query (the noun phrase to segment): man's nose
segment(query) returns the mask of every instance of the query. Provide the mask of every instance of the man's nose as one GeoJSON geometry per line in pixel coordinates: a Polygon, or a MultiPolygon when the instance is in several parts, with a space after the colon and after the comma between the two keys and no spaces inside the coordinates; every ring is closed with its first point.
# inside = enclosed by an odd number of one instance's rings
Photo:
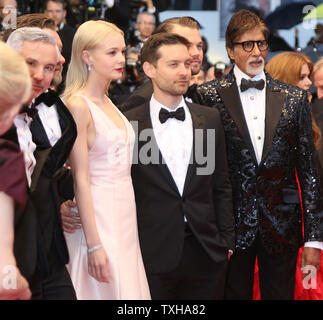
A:
{"type": "Polygon", "coordinates": [[[36,69],[33,74],[33,78],[35,78],[37,80],[42,80],[44,76],[43,69],[40,67],[36,69]]]}
{"type": "Polygon", "coordinates": [[[63,65],[65,62],[66,61],[63,55],[60,53],[60,58],[59,63],[63,65]]]}
{"type": "Polygon", "coordinates": [[[180,74],[184,76],[188,76],[191,75],[191,68],[184,64],[183,63],[180,67],[180,71],[179,69],[180,74]]]}
{"type": "Polygon", "coordinates": [[[254,43],[254,47],[252,51],[252,54],[255,55],[259,56],[261,53],[261,52],[258,47],[257,43],[254,43]]]}
{"type": "Polygon", "coordinates": [[[199,56],[200,53],[197,47],[198,46],[192,45],[189,50],[189,53],[191,57],[194,57],[199,56]]]}

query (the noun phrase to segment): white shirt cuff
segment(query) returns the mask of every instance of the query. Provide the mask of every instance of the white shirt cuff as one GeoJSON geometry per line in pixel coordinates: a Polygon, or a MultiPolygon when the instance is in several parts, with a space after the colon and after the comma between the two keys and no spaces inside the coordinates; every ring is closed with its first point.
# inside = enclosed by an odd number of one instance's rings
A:
{"type": "Polygon", "coordinates": [[[315,241],[308,241],[310,242],[306,242],[304,245],[304,247],[308,247],[315,248],[322,250],[323,250],[323,242],[315,241]]]}

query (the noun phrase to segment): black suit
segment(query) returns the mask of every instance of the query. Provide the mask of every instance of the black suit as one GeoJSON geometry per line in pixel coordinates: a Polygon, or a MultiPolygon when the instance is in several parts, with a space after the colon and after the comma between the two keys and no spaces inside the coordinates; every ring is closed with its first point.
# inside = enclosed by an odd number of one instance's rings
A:
{"type": "MultiPolygon", "coordinates": [[[[188,168],[182,197],[179,193],[170,171],[163,160],[155,139],[152,134],[151,142],[158,154],[157,164],[143,164],[141,158],[132,165],[132,174],[137,208],[139,236],[142,253],[152,296],[153,299],[182,299],[203,298],[210,299],[223,297],[223,286],[221,282],[226,272],[226,265],[228,249],[234,246],[234,230],[232,210],[231,187],[228,179],[225,150],[224,135],[218,112],[214,112],[196,104],[188,104],[193,123],[193,129],[202,129],[205,138],[206,129],[215,129],[215,169],[210,175],[198,175],[196,170],[202,166],[197,164],[195,156],[188,168]],[[214,284],[206,295],[205,291],[200,295],[191,288],[187,292],[179,291],[178,295],[167,294],[161,289],[169,279],[168,275],[178,277],[183,276],[187,285],[195,280],[186,278],[184,274],[193,264],[186,261],[194,258],[202,262],[208,260],[206,266],[212,266],[212,275],[209,282],[214,284]],[[184,224],[184,215],[188,221],[184,224]],[[212,276],[218,277],[215,281],[212,276]]],[[[129,121],[138,121],[138,134],[151,127],[149,102],[137,108],[133,109],[125,114],[129,121]]],[[[147,141],[136,141],[140,153],[147,141]]],[[[193,150],[202,146],[196,144],[193,136],[193,150]]],[[[206,147],[206,139],[203,140],[203,146],[206,147]]],[[[184,282],[181,288],[186,288],[184,282]]],[[[192,267],[193,274],[195,269],[192,267]]]]}
{"type": "Polygon", "coordinates": [[[34,290],[37,296],[41,297],[40,291],[45,289],[41,287],[54,287],[49,281],[58,282],[58,291],[51,293],[54,298],[61,299],[72,299],[75,293],[65,267],[68,262],[69,257],[66,243],[61,224],[59,208],[60,202],[60,196],[58,190],[58,179],[61,175],[62,170],[76,138],[76,125],[71,114],[58,96],[54,102],[57,110],[58,118],[62,134],[58,141],[52,147],[49,142],[46,133],[39,116],[34,119],[31,124],[30,129],[32,133],[33,139],[37,146],[35,156],[37,163],[43,163],[41,171],[36,167],[33,172],[31,188],[31,197],[36,208],[41,231],[42,240],[42,244],[46,253],[46,258],[42,261],[44,265],[43,268],[46,271],[47,279],[40,284],[37,280],[34,290]],[[63,284],[67,287],[66,291],[60,290],[59,286],[63,284]],[[39,180],[37,184],[32,183],[35,179],[39,180]],[[62,272],[60,278],[54,276],[62,272]]]}
{"type": "MultiPolygon", "coordinates": [[[[24,275],[28,278],[34,299],[75,299],[75,293],[69,276],[65,267],[68,262],[69,257],[60,219],[59,207],[60,199],[58,192],[58,179],[76,138],[76,125],[69,111],[56,94],[51,91],[52,100],[54,96],[62,135],[54,146],[50,145],[44,128],[38,115],[30,124],[33,140],[37,147],[35,153],[36,165],[33,171],[31,184],[28,195],[27,205],[24,211],[16,213],[16,227],[18,231],[15,241],[15,250],[18,266],[24,275]],[[30,252],[25,249],[29,248],[30,252]]],[[[4,138],[8,138],[18,143],[17,135],[14,128],[8,132],[4,138]]]]}
{"type": "MultiPolygon", "coordinates": [[[[37,259],[45,254],[44,253],[43,248],[41,244],[39,226],[38,224],[36,210],[30,196],[30,191],[28,187],[27,192],[27,199],[25,207],[20,209],[19,205],[15,207],[15,218],[14,222],[15,226],[14,252],[18,268],[24,277],[30,281],[31,277],[35,274],[37,268],[37,272],[43,273],[37,259]]],[[[19,143],[16,128],[14,125],[0,138],[13,142],[19,146],[19,143]]],[[[41,167],[41,164],[37,165],[41,167]]],[[[37,184],[37,181],[33,182],[37,184]]]]}
{"type": "MultiPolygon", "coordinates": [[[[232,72],[223,78],[198,86],[196,100],[202,104],[216,107],[220,112],[225,132],[231,183],[233,187],[233,194],[237,241],[236,242],[236,257],[243,257],[241,261],[232,256],[228,284],[237,287],[243,277],[243,261],[249,259],[246,255],[248,251],[257,252],[260,269],[271,272],[265,268],[273,262],[272,273],[265,283],[260,271],[260,283],[263,298],[276,299],[293,298],[294,278],[298,248],[303,244],[302,229],[302,215],[295,172],[296,168],[300,183],[304,213],[304,241],[322,241],[322,212],[317,170],[315,159],[309,108],[306,92],[296,87],[274,80],[266,73],[266,97],[265,138],[261,161],[258,165],[244,115],[234,74],[232,72]],[[279,261],[280,257],[288,257],[287,261],[279,261]],[[264,256],[262,261],[259,255],[264,256]],[[237,283],[232,284],[231,279],[237,283]],[[273,274],[279,270],[279,274],[273,274]]],[[[242,285],[237,292],[228,294],[228,298],[252,298],[252,284],[248,283],[248,289],[242,285]]],[[[250,259],[251,268],[246,276],[252,279],[254,259],[250,259]]]]}

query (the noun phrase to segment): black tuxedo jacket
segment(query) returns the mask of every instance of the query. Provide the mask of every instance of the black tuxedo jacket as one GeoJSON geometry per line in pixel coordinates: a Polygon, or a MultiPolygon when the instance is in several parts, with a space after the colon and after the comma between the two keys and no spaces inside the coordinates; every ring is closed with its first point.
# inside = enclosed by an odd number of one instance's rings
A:
{"type": "Polygon", "coordinates": [[[261,162],[258,166],[244,115],[234,74],[232,72],[222,78],[198,86],[195,101],[208,106],[215,107],[219,110],[225,132],[231,182],[233,187],[234,208],[237,240],[236,247],[244,249],[251,246],[258,233],[265,248],[272,254],[282,253],[292,249],[296,249],[303,243],[302,230],[302,215],[297,182],[295,173],[296,169],[300,184],[304,211],[304,233],[305,241],[323,241],[323,235],[322,218],[323,218],[319,183],[313,141],[310,111],[306,92],[296,87],[274,80],[266,72],[266,99],[265,138],[261,162]]]}
{"type": "MultiPolygon", "coordinates": [[[[183,248],[185,234],[184,215],[193,234],[204,249],[214,261],[222,261],[227,258],[227,250],[234,247],[234,220],[232,210],[232,198],[231,187],[228,176],[224,134],[218,112],[195,104],[188,104],[192,116],[193,128],[203,130],[203,145],[197,144],[194,136],[193,141],[193,148],[198,147],[206,149],[206,129],[215,129],[215,151],[215,170],[209,175],[198,175],[196,170],[204,166],[197,163],[195,155],[188,167],[183,195],[180,195],[170,172],[162,157],[153,134],[148,138],[152,150],[157,150],[157,163],[151,163],[145,164],[143,157],[139,156],[138,162],[134,153],[132,169],[132,174],[137,210],[139,237],[145,268],[148,273],[161,273],[171,271],[178,264],[183,248]]],[[[138,139],[143,130],[152,128],[149,107],[149,102],[124,114],[135,127],[138,122],[138,131],[135,148],[139,154],[147,149],[147,140],[138,139]]]]}
{"type": "MultiPolygon", "coordinates": [[[[67,159],[77,135],[76,126],[72,116],[58,95],[55,103],[59,119],[59,123],[61,127],[62,135],[55,145],[51,146],[49,142],[44,128],[38,116],[33,120],[30,127],[34,141],[37,146],[35,153],[37,164],[33,172],[30,193],[31,198],[36,209],[38,222],[40,226],[42,243],[47,254],[47,257],[51,249],[55,248],[58,256],[63,264],[68,263],[68,252],[61,224],[59,208],[60,202],[60,196],[58,192],[58,180],[63,169],[63,166],[67,159]]],[[[44,269],[48,267],[46,259],[43,259],[44,269]]]]}
{"type": "MultiPolygon", "coordinates": [[[[18,206],[15,207],[15,218],[14,222],[15,226],[14,251],[17,265],[21,273],[29,280],[35,273],[37,271],[41,275],[45,275],[46,271],[43,267],[43,264],[38,261],[44,261],[46,255],[42,241],[40,227],[38,222],[36,209],[31,197],[30,188],[27,188],[27,199],[25,207],[23,209],[18,206]]],[[[13,125],[1,138],[14,142],[19,148],[19,143],[15,125],[13,125]]],[[[45,162],[37,162],[34,170],[41,171],[45,162]]],[[[32,180],[33,185],[37,186],[39,176],[34,176],[32,180]]],[[[49,152],[45,150],[39,154],[43,157],[49,152]]]]}

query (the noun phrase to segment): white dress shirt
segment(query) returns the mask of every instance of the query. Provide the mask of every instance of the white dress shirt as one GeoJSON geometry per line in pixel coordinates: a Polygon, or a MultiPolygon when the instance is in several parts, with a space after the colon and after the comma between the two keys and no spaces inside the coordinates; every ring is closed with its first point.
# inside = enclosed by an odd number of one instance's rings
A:
{"type": "Polygon", "coordinates": [[[183,98],[178,106],[173,110],[161,104],[155,99],[153,95],[150,101],[150,113],[153,129],[157,144],[165,162],[174,180],[180,195],[182,196],[187,172],[191,154],[193,142],[193,126],[190,112],[183,98]],[[183,121],[172,118],[163,123],[160,122],[159,117],[159,111],[163,108],[169,111],[176,111],[179,107],[183,107],[185,112],[185,120],[183,121]]]}
{"type": "Polygon", "coordinates": [[[25,168],[28,184],[30,188],[31,182],[31,176],[33,172],[34,168],[36,164],[36,160],[34,156],[34,152],[36,148],[35,144],[32,140],[32,135],[30,129],[30,124],[32,120],[26,113],[22,113],[15,116],[14,123],[17,129],[18,140],[20,148],[24,155],[25,168]]]}
{"type": "MultiPolygon", "coordinates": [[[[262,72],[253,78],[251,78],[243,72],[235,65],[233,71],[236,78],[238,89],[243,110],[244,114],[247,124],[250,136],[256,156],[258,164],[260,163],[262,155],[265,133],[265,124],[266,102],[266,78],[264,72],[262,72]],[[263,90],[259,90],[255,88],[251,88],[241,93],[240,86],[242,77],[248,80],[259,81],[257,80],[263,79],[265,82],[265,86],[263,90]]],[[[323,250],[323,242],[314,241],[310,241],[305,243],[304,247],[310,247],[319,249],[323,250]]]]}
{"type": "Polygon", "coordinates": [[[59,118],[56,105],[49,107],[45,104],[41,103],[35,107],[38,109],[38,114],[42,123],[51,146],[54,146],[56,143],[60,138],[62,134],[61,129],[59,122],[59,118]]]}
{"type": "Polygon", "coordinates": [[[265,132],[265,124],[266,102],[266,83],[263,90],[259,90],[255,88],[251,88],[241,93],[240,87],[241,79],[244,78],[250,80],[257,81],[261,79],[266,80],[264,72],[262,72],[253,78],[251,78],[243,72],[235,65],[234,68],[234,74],[236,78],[238,89],[243,110],[246,122],[248,127],[249,133],[251,140],[255,153],[258,164],[261,162],[262,153],[263,149],[265,132]]]}

